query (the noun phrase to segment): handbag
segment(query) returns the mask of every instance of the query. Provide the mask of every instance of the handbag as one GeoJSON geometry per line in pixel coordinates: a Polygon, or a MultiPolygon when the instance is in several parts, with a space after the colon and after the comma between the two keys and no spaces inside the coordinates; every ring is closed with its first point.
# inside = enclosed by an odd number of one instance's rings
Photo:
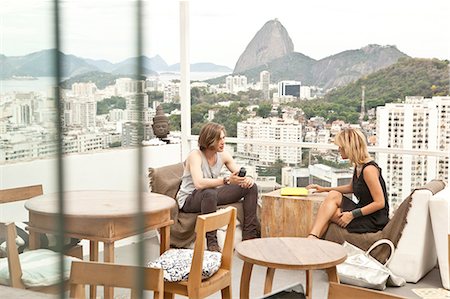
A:
{"type": "Polygon", "coordinates": [[[382,239],[377,241],[365,252],[351,243],[344,242],[343,246],[347,253],[347,259],[341,264],[337,265],[337,271],[341,282],[361,287],[379,290],[384,290],[387,284],[391,286],[402,286],[406,283],[405,279],[394,274],[386,266],[392,258],[395,249],[393,243],[387,239],[382,239]],[[370,255],[370,252],[375,248],[382,244],[386,244],[390,246],[391,249],[390,256],[384,265],[370,255]]]}

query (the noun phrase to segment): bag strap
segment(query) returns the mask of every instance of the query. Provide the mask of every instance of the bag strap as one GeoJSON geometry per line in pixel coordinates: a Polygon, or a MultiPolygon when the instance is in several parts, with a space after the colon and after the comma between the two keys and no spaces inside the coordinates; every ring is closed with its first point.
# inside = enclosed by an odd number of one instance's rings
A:
{"type": "Polygon", "coordinates": [[[380,245],[385,244],[389,245],[391,250],[390,253],[390,255],[386,262],[385,261],[384,265],[388,264],[391,259],[392,259],[395,249],[394,245],[392,241],[388,239],[380,239],[372,244],[369,249],[365,252],[365,255],[368,256],[373,249],[380,245]]]}

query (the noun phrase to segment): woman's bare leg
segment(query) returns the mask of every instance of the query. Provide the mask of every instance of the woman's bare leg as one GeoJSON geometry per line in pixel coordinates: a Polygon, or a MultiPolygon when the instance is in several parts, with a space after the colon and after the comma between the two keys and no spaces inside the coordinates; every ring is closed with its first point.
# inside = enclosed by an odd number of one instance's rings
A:
{"type": "Polygon", "coordinates": [[[321,237],[328,227],[330,221],[337,219],[342,200],[342,193],[335,191],[330,191],[324,201],[319,208],[317,215],[309,236],[307,237],[316,238],[314,236],[321,237]]]}

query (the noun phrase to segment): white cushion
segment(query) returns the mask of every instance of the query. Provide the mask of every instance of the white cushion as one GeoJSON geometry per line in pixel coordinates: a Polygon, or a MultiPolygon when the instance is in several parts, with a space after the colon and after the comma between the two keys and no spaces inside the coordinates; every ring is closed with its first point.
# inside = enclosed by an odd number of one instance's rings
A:
{"type": "Polygon", "coordinates": [[[436,247],[438,259],[441,278],[443,287],[450,290],[449,265],[449,258],[448,253],[449,251],[447,238],[450,230],[449,213],[450,187],[447,188],[436,194],[430,202],[430,213],[436,247]]]}
{"type": "MultiPolygon", "coordinates": [[[[147,264],[148,267],[161,268],[164,270],[164,281],[175,282],[187,280],[189,275],[193,254],[193,249],[170,249],[165,252],[157,259],[147,264]]],[[[210,277],[217,272],[220,267],[222,254],[219,252],[204,251],[202,276],[203,280],[210,277]]]]}
{"type": "MultiPolygon", "coordinates": [[[[60,277],[59,260],[60,262],[60,254],[47,249],[39,249],[25,252],[19,255],[20,262],[22,270],[22,281],[27,288],[32,287],[49,286],[59,283],[60,277]]],[[[0,259],[0,284],[5,285],[10,285],[9,278],[10,280],[7,257],[0,259]]],[[[67,280],[70,275],[70,268],[73,260],[80,260],[73,257],[64,256],[64,279],[67,280]]]]}
{"type": "Polygon", "coordinates": [[[437,264],[437,256],[429,212],[429,204],[432,194],[429,190],[416,190],[413,195],[410,209],[407,216],[407,221],[396,249],[388,267],[393,273],[404,278],[408,282],[416,283],[437,264]]]}

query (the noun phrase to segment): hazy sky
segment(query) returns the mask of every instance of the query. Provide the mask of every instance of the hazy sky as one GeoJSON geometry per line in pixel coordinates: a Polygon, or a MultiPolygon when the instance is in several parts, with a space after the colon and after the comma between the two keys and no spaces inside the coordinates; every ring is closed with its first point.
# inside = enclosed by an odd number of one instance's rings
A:
{"type": "MultiPolygon", "coordinates": [[[[353,0],[263,0],[190,0],[190,52],[191,62],[212,62],[233,68],[240,55],[256,33],[267,21],[276,18],[285,26],[293,42],[295,50],[318,60],[345,50],[360,48],[368,44],[395,45],[406,54],[415,57],[450,59],[450,0],[381,0],[375,1],[353,0]]],[[[62,16],[61,30],[63,34],[62,45],[63,52],[86,58],[101,59],[117,62],[135,55],[135,0],[70,0],[61,2],[62,16]]],[[[52,27],[52,0],[0,0],[0,53],[9,56],[23,55],[44,49],[53,48],[52,27]]],[[[179,0],[150,0],[145,2],[145,38],[144,53],[148,56],[161,55],[170,65],[179,61],[179,0]]]]}

